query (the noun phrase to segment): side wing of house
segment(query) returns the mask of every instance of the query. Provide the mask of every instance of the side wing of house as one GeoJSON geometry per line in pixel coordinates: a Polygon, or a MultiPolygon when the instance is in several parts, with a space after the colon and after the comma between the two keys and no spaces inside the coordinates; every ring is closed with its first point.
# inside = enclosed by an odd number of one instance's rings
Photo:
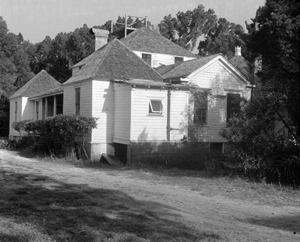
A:
{"type": "MultiPolygon", "coordinates": [[[[221,129],[226,126],[227,116],[227,94],[232,93],[239,94],[246,99],[250,99],[250,89],[247,88],[247,82],[233,69],[226,62],[221,59],[215,59],[188,76],[190,82],[205,90],[210,90],[210,93],[207,98],[208,98],[206,109],[207,109],[206,114],[199,114],[203,116],[206,115],[203,119],[204,121],[202,125],[198,126],[197,131],[197,136],[202,140],[206,142],[212,142],[221,143],[227,141],[219,135],[221,129]]],[[[193,125],[197,125],[194,122],[193,125]]]]}

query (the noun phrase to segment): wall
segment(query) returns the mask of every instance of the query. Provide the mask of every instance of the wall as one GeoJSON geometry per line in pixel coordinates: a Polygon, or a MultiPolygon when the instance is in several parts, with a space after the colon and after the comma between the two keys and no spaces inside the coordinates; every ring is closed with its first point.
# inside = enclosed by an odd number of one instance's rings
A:
{"type": "Polygon", "coordinates": [[[97,129],[92,129],[91,145],[92,155],[92,159],[96,159],[100,158],[101,154],[104,153],[112,155],[114,154],[114,150],[112,144],[113,140],[114,118],[114,90],[113,83],[108,81],[94,80],[92,82],[92,97],[93,101],[92,106],[92,116],[98,118],[97,125],[98,123],[97,129]]]}
{"type": "Polygon", "coordinates": [[[193,59],[195,59],[195,58],[172,55],[162,54],[154,53],[144,52],[136,51],[132,51],[136,54],[141,58],[142,58],[142,53],[149,54],[151,54],[151,58],[152,64],[151,62],[151,67],[157,67],[161,65],[167,65],[174,64],[175,62],[175,57],[183,57],[185,61],[193,59]]]}
{"type": "Polygon", "coordinates": [[[114,85],[115,95],[115,106],[114,110],[115,114],[114,130],[113,141],[117,143],[125,144],[129,144],[130,140],[130,132],[131,110],[131,86],[128,85],[115,83],[114,85]]]}
{"type": "Polygon", "coordinates": [[[22,97],[17,98],[11,99],[10,100],[10,112],[9,129],[9,133],[10,139],[13,136],[19,136],[19,133],[15,130],[12,128],[12,124],[16,121],[21,121],[22,107],[22,97]],[[15,102],[17,102],[17,120],[15,120],[15,102]]]}
{"type": "Polygon", "coordinates": [[[211,89],[213,95],[209,96],[208,109],[208,116],[207,125],[197,129],[197,135],[202,137],[203,140],[207,142],[226,142],[226,140],[218,134],[221,128],[225,127],[227,114],[226,112],[227,108],[227,100],[226,93],[238,93],[247,98],[249,98],[250,91],[237,75],[233,72],[220,60],[216,60],[206,67],[199,72],[191,76],[192,81],[191,82],[198,85],[199,87],[211,89]]]}
{"type": "Polygon", "coordinates": [[[170,141],[178,141],[184,138],[184,136],[187,137],[188,113],[188,102],[189,92],[185,91],[173,90],[171,92],[171,118],[170,122],[171,128],[170,137],[170,141]]]}
{"type": "MultiPolygon", "coordinates": [[[[132,100],[133,100],[132,111],[132,119],[131,142],[139,142],[154,141],[161,142],[167,140],[167,89],[151,89],[134,88],[132,100]],[[155,99],[162,100],[163,106],[163,115],[152,115],[148,113],[149,107],[149,103],[150,99],[155,99]]],[[[170,137],[171,141],[177,141],[183,138],[183,136],[187,134],[186,129],[186,123],[187,95],[186,91],[176,90],[171,90],[171,113],[170,122],[171,126],[174,130],[170,131],[170,137]]]]}
{"type": "MultiPolygon", "coordinates": [[[[66,115],[75,115],[75,90],[76,88],[80,88],[80,114],[81,116],[92,117],[92,81],[90,80],[86,80],[86,81],[75,83],[68,84],[64,86],[63,105],[63,114],[66,115]]],[[[91,134],[87,134],[86,137],[86,142],[91,142],[91,134]]]]}

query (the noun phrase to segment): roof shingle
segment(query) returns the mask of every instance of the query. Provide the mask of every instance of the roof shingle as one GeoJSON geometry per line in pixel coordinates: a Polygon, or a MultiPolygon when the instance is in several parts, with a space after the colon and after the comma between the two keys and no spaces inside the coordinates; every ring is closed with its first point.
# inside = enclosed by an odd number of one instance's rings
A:
{"type": "Polygon", "coordinates": [[[16,98],[21,96],[26,97],[31,97],[37,94],[48,91],[50,89],[52,89],[61,86],[61,84],[49,74],[44,70],[42,70],[24,85],[13,94],[10,98],[16,98]]]}
{"type": "Polygon", "coordinates": [[[163,75],[164,79],[166,79],[178,77],[185,77],[189,75],[198,69],[206,64],[213,59],[219,55],[220,54],[217,54],[213,55],[183,62],[176,64],[166,66],[162,66],[155,69],[162,75],[163,75]]]}
{"type": "Polygon", "coordinates": [[[93,79],[112,80],[119,79],[123,80],[128,79],[138,79],[158,81],[163,81],[162,76],[150,67],[150,66],[131,51],[122,43],[119,40],[115,39],[108,44],[104,47],[96,51],[81,62],[83,65],[81,69],[74,74],[71,78],[67,80],[64,84],[66,84],[88,79],[93,79]]]}
{"type": "Polygon", "coordinates": [[[155,53],[173,55],[177,56],[192,57],[196,58],[196,55],[190,52],[159,34],[146,27],[142,27],[129,34],[126,38],[121,39],[122,43],[124,43],[127,47],[133,51],[138,51],[155,53]]]}

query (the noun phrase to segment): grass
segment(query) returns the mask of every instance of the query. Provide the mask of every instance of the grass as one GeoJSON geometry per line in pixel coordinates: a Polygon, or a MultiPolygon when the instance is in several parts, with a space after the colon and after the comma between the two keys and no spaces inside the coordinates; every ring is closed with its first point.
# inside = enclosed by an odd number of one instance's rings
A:
{"type": "Polygon", "coordinates": [[[176,221],[181,218],[168,218],[180,215],[167,213],[167,208],[160,204],[144,201],[138,201],[124,193],[112,190],[91,188],[86,185],[73,185],[60,182],[47,177],[30,174],[22,174],[15,171],[0,171],[0,241],[6,242],[23,241],[100,241],[120,242],[165,241],[207,241],[217,241],[222,239],[219,235],[208,231],[196,231],[176,221]]]}
{"type": "Polygon", "coordinates": [[[248,181],[244,179],[236,177],[232,178],[227,175],[229,174],[215,176],[206,171],[196,171],[173,169],[160,170],[148,169],[140,169],[138,173],[136,170],[127,170],[127,173],[134,178],[146,180],[149,182],[161,183],[178,186],[195,191],[198,191],[201,195],[209,197],[218,196],[233,199],[253,202],[256,204],[262,204],[276,206],[299,206],[300,200],[300,191],[291,187],[282,186],[260,182],[248,181]]]}

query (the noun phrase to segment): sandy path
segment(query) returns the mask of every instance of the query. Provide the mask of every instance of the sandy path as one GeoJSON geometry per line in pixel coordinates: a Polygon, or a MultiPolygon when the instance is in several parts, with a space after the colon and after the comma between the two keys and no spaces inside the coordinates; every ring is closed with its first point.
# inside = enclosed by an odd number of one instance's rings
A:
{"type": "MultiPolygon", "coordinates": [[[[151,182],[131,177],[126,171],[112,172],[105,170],[86,168],[78,168],[71,165],[43,162],[18,156],[15,152],[0,150],[0,169],[11,170],[15,170],[21,173],[32,173],[39,175],[48,176],[62,182],[74,184],[85,184],[93,188],[99,188],[117,190],[124,192],[135,199],[149,201],[164,205],[169,210],[165,213],[161,208],[161,214],[169,219],[179,220],[189,226],[196,228],[206,229],[210,231],[215,231],[226,238],[230,238],[230,241],[300,241],[300,207],[276,207],[264,205],[258,205],[245,201],[233,200],[219,196],[209,197],[205,197],[198,192],[183,188],[179,186],[165,184],[162,182],[151,181],[151,182]],[[169,212],[180,215],[181,216],[170,216],[169,212]]],[[[160,205],[155,208],[150,208],[160,210],[160,205]]]]}

